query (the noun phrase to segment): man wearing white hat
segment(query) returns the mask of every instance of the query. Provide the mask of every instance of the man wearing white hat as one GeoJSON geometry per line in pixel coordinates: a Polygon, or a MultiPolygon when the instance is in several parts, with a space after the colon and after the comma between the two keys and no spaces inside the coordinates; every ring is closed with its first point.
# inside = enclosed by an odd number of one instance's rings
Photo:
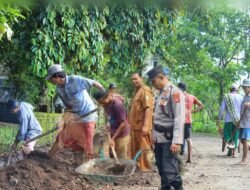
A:
{"type": "Polygon", "coordinates": [[[242,86],[245,93],[245,96],[244,96],[241,108],[241,118],[239,128],[239,140],[240,138],[242,145],[243,143],[243,154],[241,162],[239,164],[245,165],[247,164],[248,146],[248,140],[250,140],[250,81],[249,79],[245,79],[243,82],[242,86]]]}
{"type": "MultiPolygon", "coordinates": [[[[56,90],[59,96],[65,105],[67,110],[80,116],[88,113],[94,110],[96,106],[90,97],[88,92],[92,86],[93,86],[101,90],[105,88],[98,82],[94,80],[75,75],[70,76],[66,75],[61,65],[59,64],[55,64],[50,66],[48,70],[48,74],[45,80],[48,80],[56,86],[56,90]]],[[[87,156],[87,159],[91,159],[93,156],[93,140],[96,118],[97,120],[97,113],[93,113],[82,119],[79,125],[79,132],[86,133],[82,136],[86,136],[86,143],[83,148],[87,156]]],[[[80,140],[78,139],[74,139],[74,143],[80,140]]],[[[73,142],[72,138],[69,140],[73,142]]],[[[77,133],[76,136],[80,136],[77,133]]]]}
{"type": "Polygon", "coordinates": [[[236,125],[240,119],[240,111],[243,97],[237,93],[238,89],[236,85],[232,85],[230,88],[230,93],[229,93],[225,95],[221,105],[219,114],[218,119],[220,122],[223,118],[223,116],[225,112],[225,116],[224,121],[225,119],[223,135],[226,142],[228,142],[232,139],[235,143],[235,147],[233,150],[229,149],[227,155],[230,156],[235,157],[235,150],[238,146],[238,131],[235,133],[233,137],[232,136],[233,132],[235,131],[236,125]]]}

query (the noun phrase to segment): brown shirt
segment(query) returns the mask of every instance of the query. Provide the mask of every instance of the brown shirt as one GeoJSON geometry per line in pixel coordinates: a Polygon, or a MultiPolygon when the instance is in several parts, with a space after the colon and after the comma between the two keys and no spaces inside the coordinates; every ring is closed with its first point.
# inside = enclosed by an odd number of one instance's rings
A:
{"type": "Polygon", "coordinates": [[[129,122],[131,126],[132,129],[137,130],[141,130],[144,124],[144,120],[145,110],[148,108],[149,108],[151,115],[150,113],[151,116],[147,118],[145,118],[147,120],[145,123],[147,124],[148,130],[152,130],[152,118],[154,101],[153,96],[151,89],[147,86],[143,85],[145,86],[143,86],[135,92],[135,94],[131,102],[131,107],[129,115],[129,122]]]}

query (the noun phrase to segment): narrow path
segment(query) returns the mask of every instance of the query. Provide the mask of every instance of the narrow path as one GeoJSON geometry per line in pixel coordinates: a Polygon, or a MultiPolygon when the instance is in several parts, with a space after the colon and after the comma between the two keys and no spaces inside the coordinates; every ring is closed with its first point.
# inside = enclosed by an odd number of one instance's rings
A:
{"type": "Polygon", "coordinates": [[[241,153],[237,153],[237,158],[226,157],[226,151],[221,153],[221,139],[217,137],[206,136],[202,135],[194,135],[193,138],[194,154],[193,159],[193,163],[185,165],[185,172],[183,177],[185,190],[210,190],[214,189],[221,190],[250,190],[250,166],[249,164],[245,166],[235,165],[240,162],[242,154],[242,149],[241,153]]]}

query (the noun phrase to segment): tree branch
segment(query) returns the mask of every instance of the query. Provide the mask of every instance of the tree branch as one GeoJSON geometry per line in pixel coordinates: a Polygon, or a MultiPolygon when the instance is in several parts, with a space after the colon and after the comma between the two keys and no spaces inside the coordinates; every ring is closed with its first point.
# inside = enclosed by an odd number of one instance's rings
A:
{"type": "Polygon", "coordinates": [[[240,44],[241,43],[237,43],[237,45],[233,51],[232,56],[225,62],[224,66],[225,68],[228,64],[228,63],[232,61],[238,48],[240,44]]]}

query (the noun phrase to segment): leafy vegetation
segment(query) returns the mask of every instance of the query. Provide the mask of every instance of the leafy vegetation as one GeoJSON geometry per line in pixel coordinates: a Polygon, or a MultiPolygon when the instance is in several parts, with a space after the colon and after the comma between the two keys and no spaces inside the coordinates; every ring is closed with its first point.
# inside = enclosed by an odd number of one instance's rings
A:
{"type": "Polygon", "coordinates": [[[205,111],[195,116],[199,121],[197,126],[207,126],[207,131],[215,126],[213,122],[217,115],[219,106],[224,93],[228,91],[228,87],[233,83],[238,81],[250,71],[250,45],[249,41],[250,15],[249,9],[245,8],[237,9],[225,5],[221,7],[213,6],[206,8],[202,6],[205,1],[200,4],[195,1],[189,4],[176,4],[171,1],[167,1],[160,6],[155,5],[127,4],[100,5],[86,4],[60,3],[55,2],[33,5],[30,9],[13,9],[19,10],[18,14],[11,17],[6,16],[8,23],[12,23],[11,28],[15,32],[11,42],[4,38],[0,41],[0,57],[0,65],[8,71],[11,83],[16,87],[12,96],[36,104],[40,101],[41,97],[50,105],[55,94],[54,86],[44,81],[49,65],[56,63],[61,63],[69,74],[76,74],[97,79],[107,87],[109,83],[114,82],[118,84],[121,93],[129,97],[133,89],[130,82],[130,72],[141,70],[144,66],[144,60],[150,54],[157,55],[163,64],[171,68],[171,80],[175,83],[184,80],[188,85],[188,91],[198,97],[205,105],[205,111]],[[16,18],[22,18],[26,17],[16,22],[16,18]]]}

